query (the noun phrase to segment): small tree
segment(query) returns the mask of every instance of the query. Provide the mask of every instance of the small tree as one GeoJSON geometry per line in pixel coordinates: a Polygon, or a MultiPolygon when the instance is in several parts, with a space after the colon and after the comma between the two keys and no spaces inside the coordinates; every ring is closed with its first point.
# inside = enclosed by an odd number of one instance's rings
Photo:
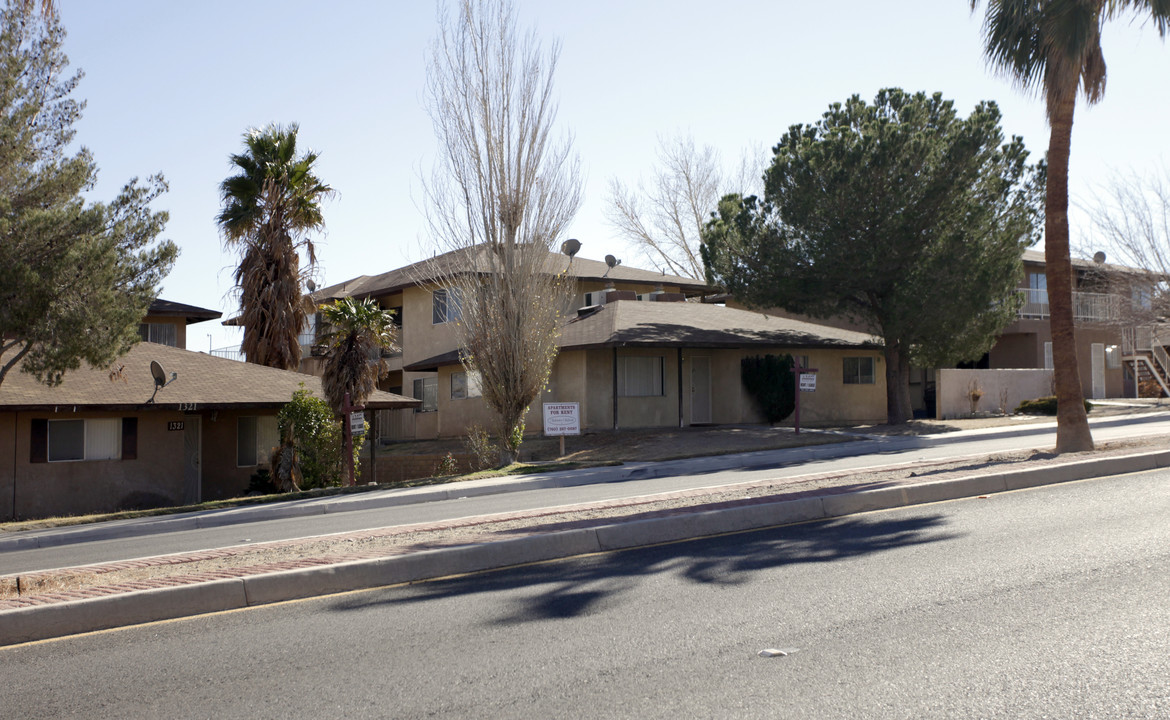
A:
{"type": "Polygon", "coordinates": [[[321,318],[328,327],[320,339],[327,349],[323,379],[324,392],[334,411],[340,414],[345,395],[349,393],[351,404],[362,405],[376,388],[377,381],[386,375],[388,369],[382,353],[398,350],[393,310],[382,310],[373,299],[358,300],[346,298],[321,308],[321,318]]]}
{"type": "Polygon", "coordinates": [[[155,242],[167,221],[167,213],[150,211],[150,203],[167,189],[161,176],[152,177],[143,185],[132,179],[112,203],[90,203],[82,195],[96,182],[97,166],[87,148],[68,154],[84,104],[71,97],[82,75],[62,76],[69,62],[61,50],[65,34],[50,3],[9,0],[0,11],[0,383],[18,363],[41,382],[52,385],[82,362],[105,368],[139,340],[137,328],[179,251],[171,241],[155,242]]]}
{"type": "Polygon", "coordinates": [[[981,102],[966,120],[941,95],[882,90],[871,106],[855,95],[844,104],[834,104],[814,126],[794,125],[782,136],[765,179],[765,199],[728,196],[705,230],[703,253],[710,283],[720,284],[745,303],[761,308],[778,307],[816,317],[847,316],[884,339],[888,422],[903,423],[912,417],[909,389],[910,364],[934,367],[977,358],[989,349],[999,331],[1015,318],[1022,250],[1037,238],[1037,196],[1041,178],[1026,164],[1027,152],[1020,137],[1004,144],[996,104],[981,102]]]}
{"type": "Polygon", "coordinates": [[[580,203],[579,165],[567,142],[555,144],[551,131],[556,112],[552,80],[559,48],[544,54],[534,34],[517,31],[514,7],[506,0],[460,1],[454,18],[443,13],[428,72],[429,111],[440,143],[440,160],[427,187],[428,222],[433,240],[444,252],[425,266],[432,288],[446,293],[447,320],[454,322],[465,368],[480,375],[483,398],[498,416],[497,434],[504,442],[500,460],[506,463],[517,459],[525,413],[546,383],[557,354],[557,338],[576,287],[554,247],[580,203]]]}
{"type": "Polygon", "coordinates": [[[741,361],[741,378],[744,386],[756,402],[767,422],[772,425],[785,419],[794,411],[796,398],[795,393],[796,376],[793,371],[795,359],[789,354],[779,356],[769,354],[762,356],[754,356],[744,357],[741,361]]]}

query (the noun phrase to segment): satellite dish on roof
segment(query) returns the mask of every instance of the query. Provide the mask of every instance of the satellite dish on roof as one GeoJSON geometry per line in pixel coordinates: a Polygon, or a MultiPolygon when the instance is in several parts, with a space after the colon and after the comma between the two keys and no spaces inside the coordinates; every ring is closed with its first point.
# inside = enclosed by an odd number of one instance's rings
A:
{"type": "Polygon", "coordinates": [[[150,370],[154,383],[154,391],[151,397],[146,404],[153,404],[157,391],[177,379],[177,373],[172,372],[169,379],[160,363],[153,359],[150,364],[150,370]]]}
{"type": "Polygon", "coordinates": [[[616,258],[613,254],[607,254],[605,257],[605,262],[608,268],[606,272],[603,276],[604,277],[608,276],[609,271],[615,267],[621,264],[621,260],[616,258]]]}
{"type": "Polygon", "coordinates": [[[1102,251],[1097,251],[1093,257],[1093,261],[1099,265],[1104,264],[1106,260],[1106,254],[1102,251]]]}
{"type": "Polygon", "coordinates": [[[316,289],[316,283],[312,279],[306,280],[306,286],[310,293],[314,292],[316,289]]]}
{"type": "Polygon", "coordinates": [[[568,239],[561,244],[561,252],[566,255],[571,259],[578,253],[582,245],[580,241],[576,239],[568,239]]]}

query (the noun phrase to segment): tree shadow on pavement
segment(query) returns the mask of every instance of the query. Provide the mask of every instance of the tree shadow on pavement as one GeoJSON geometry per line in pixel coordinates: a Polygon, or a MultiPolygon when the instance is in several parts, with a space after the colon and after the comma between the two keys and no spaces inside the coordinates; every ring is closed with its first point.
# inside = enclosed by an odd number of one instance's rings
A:
{"type": "Polygon", "coordinates": [[[752,582],[754,573],[802,563],[829,563],[958,537],[944,529],[945,517],[938,514],[898,519],[860,516],[595,555],[548,562],[348,596],[335,602],[330,609],[341,611],[409,604],[459,596],[482,595],[485,600],[502,593],[503,611],[496,623],[509,624],[582,616],[598,610],[601,605],[618,601],[623,593],[633,585],[657,575],[673,574],[699,584],[736,585],[752,582]]]}

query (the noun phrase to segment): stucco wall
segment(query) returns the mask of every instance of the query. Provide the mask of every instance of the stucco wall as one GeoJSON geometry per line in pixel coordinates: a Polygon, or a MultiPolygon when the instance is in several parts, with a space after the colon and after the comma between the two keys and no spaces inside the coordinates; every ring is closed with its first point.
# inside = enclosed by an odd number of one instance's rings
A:
{"type": "Polygon", "coordinates": [[[972,413],[970,394],[972,387],[976,386],[984,392],[975,408],[976,412],[1013,412],[1021,401],[1052,395],[1052,371],[1041,369],[994,369],[986,370],[940,369],[938,373],[938,394],[937,419],[949,419],[968,416],[972,413]],[[1000,395],[1006,391],[1006,400],[1000,395]]]}
{"type": "Polygon", "coordinates": [[[8,481],[6,485],[8,515],[23,519],[39,517],[113,511],[129,505],[176,503],[181,500],[183,491],[183,433],[167,431],[167,422],[184,418],[178,412],[116,413],[81,412],[72,413],[20,412],[3,414],[8,420],[0,425],[0,445],[4,446],[4,466],[8,481]],[[57,419],[119,418],[137,416],[137,459],[92,460],[68,462],[30,462],[31,421],[35,418],[57,419]]]}
{"type": "Polygon", "coordinates": [[[277,410],[220,410],[202,413],[201,426],[202,438],[201,483],[203,501],[242,496],[247,492],[252,476],[261,467],[266,467],[270,448],[259,449],[259,465],[237,467],[238,418],[242,416],[276,416],[277,410]]]}

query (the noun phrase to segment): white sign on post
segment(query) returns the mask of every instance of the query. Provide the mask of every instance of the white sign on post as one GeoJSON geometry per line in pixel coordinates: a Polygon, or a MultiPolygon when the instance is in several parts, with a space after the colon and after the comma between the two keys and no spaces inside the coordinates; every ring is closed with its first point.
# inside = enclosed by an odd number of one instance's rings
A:
{"type": "Polygon", "coordinates": [[[364,412],[360,411],[350,412],[350,428],[351,434],[356,435],[364,434],[365,430],[365,423],[364,412]]]}
{"type": "Polygon", "coordinates": [[[817,375],[814,373],[801,373],[799,379],[799,390],[803,392],[815,392],[816,388],[816,381],[817,375]]]}
{"type": "Polygon", "coordinates": [[[579,402],[569,402],[565,403],[543,403],[544,435],[549,436],[581,435],[581,428],[579,402]]]}

